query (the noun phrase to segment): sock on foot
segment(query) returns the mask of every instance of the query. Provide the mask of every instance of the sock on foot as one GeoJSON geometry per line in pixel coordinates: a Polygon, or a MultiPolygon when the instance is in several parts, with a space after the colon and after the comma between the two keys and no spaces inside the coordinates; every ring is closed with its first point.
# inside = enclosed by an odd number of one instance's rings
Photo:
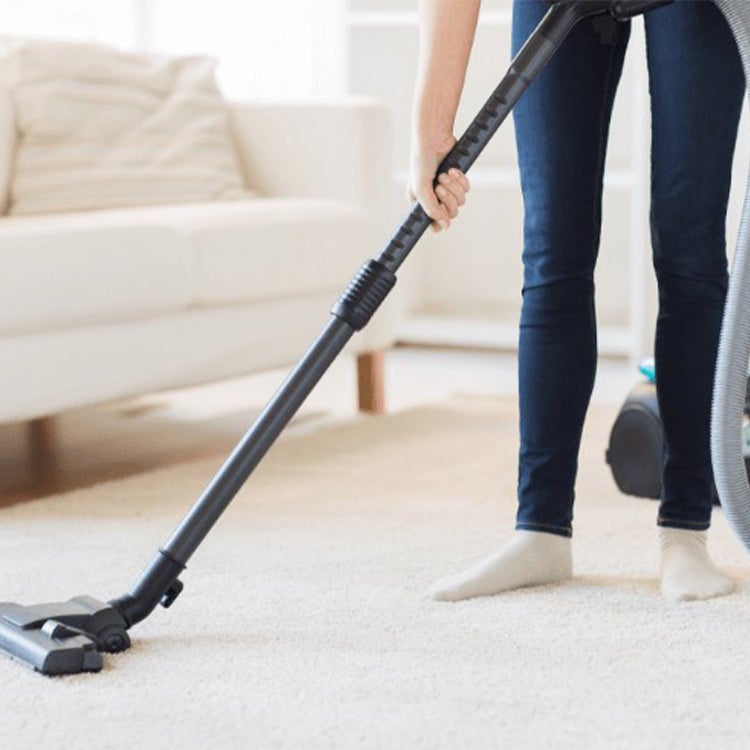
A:
{"type": "Polygon", "coordinates": [[[706,599],[729,594],[734,590],[734,582],[716,567],[708,554],[707,545],[707,532],[661,527],[659,533],[661,548],[661,592],[666,599],[674,602],[706,599]]]}
{"type": "Polygon", "coordinates": [[[491,595],[522,587],[547,584],[567,579],[572,576],[572,554],[570,538],[543,532],[518,530],[509,542],[485,560],[455,575],[444,578],[436,582],[431,591],[432,598],[438,601],[457,601],[473,597],[491,595]]]}

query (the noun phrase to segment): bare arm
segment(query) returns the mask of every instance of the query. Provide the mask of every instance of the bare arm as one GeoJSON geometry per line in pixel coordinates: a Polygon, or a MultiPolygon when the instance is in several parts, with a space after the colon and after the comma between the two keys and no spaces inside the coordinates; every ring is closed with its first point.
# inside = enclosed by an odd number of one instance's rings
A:
{"type": "Polygon", "coordinates": [[[420,20],[418,72],[412,107],[411,162],[410,182],[406,196],[411,200],[417,199],[431,218],[436,219],[432,229],[438,230],[437,222],[447,230],[459,207],[465,202],[465,194],[469,189],[468,179],[457,170],[441,180],[443,190],[432,191],[432,180],[439,164],[455,143],[453,128],[476,30],[481,0],[419,0],[419,16],[420,20]]]}

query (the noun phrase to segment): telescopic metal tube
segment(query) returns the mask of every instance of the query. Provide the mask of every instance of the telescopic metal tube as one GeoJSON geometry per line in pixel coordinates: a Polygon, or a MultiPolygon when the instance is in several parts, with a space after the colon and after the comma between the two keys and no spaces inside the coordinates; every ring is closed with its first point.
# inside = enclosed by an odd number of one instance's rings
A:
{"type": "MultiPolygon", "coordinates": [[[[122,614],[129,626],[145,618],[159,603],[169,606],[182,589],[178,578],[186,563],[355,331],[363,328],[395,283],[395,273],[432,221],[417,201],[408,215],[376,260],[371,260],[361,268],[334,309],[332,318],[176,529],[163,549],[159,551],[129,593],[111,602],[122,614]]],[[[508,72],[463,135],[438,167],[436,176],[454,167],[466,173],[528,86],[547,64],[575,24],[584,17],[606,12],[611,6],[611,0],[589,0],[584,3],[563,2],[552,7],[514,59],[508,72]]]]}
{"type": "Polygon", "coordinates": [[[308,350],[207,487],[192,509],[179,525],[163,549],[177,560],[185,563],[190,557],[247,479],[351,337],[354,331],[349,325],[336,317],[332,317],[327,326],[308,350]]]}
{"type": "MultiPolygon", "coordinates": [[[[163,549],[176,560],[185,564],[208,532],[354,332],[353,328],[334,316],[316,341],[307,352],[178,527],[163,549]]],[[[518,53],[505,77],[460,139],[438,168],[438,175],[454,166],[466,173],[530,83],[545,66],[579,17],[573,6],[555,6],[549,12],[526,44],[518,53]]],[[[432,221],[417,202],[404,222],[378,258],[378,262],[392,273],[397,270],[432,221]]]]}

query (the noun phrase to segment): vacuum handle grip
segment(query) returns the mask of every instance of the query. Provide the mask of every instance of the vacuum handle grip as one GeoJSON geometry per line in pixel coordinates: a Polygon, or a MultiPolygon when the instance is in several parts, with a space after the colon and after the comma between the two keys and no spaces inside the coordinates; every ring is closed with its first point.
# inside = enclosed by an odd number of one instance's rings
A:
{"type": "MultiPolygon", "coordinates": [[[[508,72],[461,137],[437,168],[433,189],[437,186],[439,175],[455,167],[465,174],[490,140],[530,84],[549,62],[574,26],[585,17],[607,13],[621,21],[673,2],[673,0],[556,0],[513,60],[508,72]]],[[[409,214],[378,257],[378,262],[391,272],[395,272],[433,221],[425,211],[419,202],[415,202],[409,214]]]]}
{"type": "MultiPolygon", "coordinates": [[[[432,188],[438,184],[438,176],[454,168],[466,173],[510,112],[526,89],[548,63],[573,27],[582,17],[581,6],[567,3],[553,6],[547,13],[513,60],[507,73],[461,137],[438,166],[432,188]]],[[[378,257],[378,262],[394,273],[433,221],[424,210],[419,202],[415,202],[406,218],[378,257]]]]}

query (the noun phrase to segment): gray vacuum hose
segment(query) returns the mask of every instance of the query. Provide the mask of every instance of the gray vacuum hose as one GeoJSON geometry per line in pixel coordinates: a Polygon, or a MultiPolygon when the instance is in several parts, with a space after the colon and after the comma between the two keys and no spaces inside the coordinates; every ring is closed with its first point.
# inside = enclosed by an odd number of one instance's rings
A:
{"type": "MultiPolygon", "coordinates": [[[[746,549],[750,552],[750,490],[743,456],[742,423],[745,405],[750,347],[750,228],[750,174],[742,218],[732,266],[721,332],[714,384],[711,420],[711,450],[715,482],[724,513],[734,532],[746,549]]],[[[750,84],[750,2],[746,0],[713,0],[726,18],[738,44],[747,80],[750,84]]]]}

